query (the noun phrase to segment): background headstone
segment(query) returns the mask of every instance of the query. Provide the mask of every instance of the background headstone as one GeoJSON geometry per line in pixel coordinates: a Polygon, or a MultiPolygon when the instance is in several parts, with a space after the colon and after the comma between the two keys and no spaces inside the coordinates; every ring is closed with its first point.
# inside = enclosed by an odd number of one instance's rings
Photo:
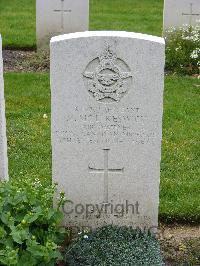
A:
{"type": "Polygon", "coordinates": [[[157,226],[158,216],[162,126],[163,92],[164,68],[164,39],[157,37],[132,33],[112,32],[90,32],[69,34],[52,38],[51,43],[51,84],[52,106],[52,136],[53,162],[53,181],[58,183],[59,191],[65,191],[66,195],[72,202],[67,204],[63,210],[65,214],[65,225],[98,227],[107,224],[129,225],[143,227],[157,226]]]}
{"type": "Polygon", "coordinates": [[[191,26],[200,25],[200,1],[198,0],[165,0],[164,7],[164,31],[171,27],[173,27],[178,28],[183,26],[184,25],[189,25],[191,26]]]}
{"type": "Polygon", "coordinates": [[[42,48],[49,47],[49,42],[51,37],[62,34],[76,32],[87,31],[89,26],[89,0],[36,0],[36,20],[37,42],[37,46],[39,49],[42,48]]]}
{"type": "Polygon", "coordinates": [[[3,70],[2,48],[2,43],[1,34],[0,37],[0,180],[8,180],[8,166],[7,151],[7,147],[6,128],[5,110],[4,91],[3,70]]]}

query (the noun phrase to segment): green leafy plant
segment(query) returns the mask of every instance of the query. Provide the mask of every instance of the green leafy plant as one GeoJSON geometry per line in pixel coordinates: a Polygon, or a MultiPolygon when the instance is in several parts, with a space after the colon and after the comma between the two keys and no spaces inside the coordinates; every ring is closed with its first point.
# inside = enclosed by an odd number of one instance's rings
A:
{"type": "Polygon", "coordinates": [[[105,227],[100,228],[93,232],[87,233],[83,232],[80,237],[76,240],[67,248],[66,253],[66,261],[68,266],[73,266],[98,265],[100,266],[107,265],[157,265],[158,266],[163,264],[160,252],[160,249],[158,241],[155,238],[149,231],[142,231],[139,229],[134,229],[130,227],[119,227],[110,225],[105,227]]]}
{"type": "Polygon", "coordinates": [[[52,208],[52,203],[55,190],[55,186],[43,186],[38,178],[34,183],[27,179],[25,180],[20,180],[0,183],[0,265],[17,265],[21,266],[44,265],[54,265],[57,260],[61,259],[61,254],[59,250],[59,243],[63,240],[64,232],[59,226],[62,218],[62,214],[59,210],[59,207],[64,199],[63,194],[59,200],[57,209],[52,208]]]}
{"type": "Polygon", "coordinates": [[[166,70],[176,73],[181,74],[188,74],[190,75],[195,74],[199,75],[200,65],[200,26],[192,27],[185,26],[179,29],[171,28],[166,32],[166,70]]]}

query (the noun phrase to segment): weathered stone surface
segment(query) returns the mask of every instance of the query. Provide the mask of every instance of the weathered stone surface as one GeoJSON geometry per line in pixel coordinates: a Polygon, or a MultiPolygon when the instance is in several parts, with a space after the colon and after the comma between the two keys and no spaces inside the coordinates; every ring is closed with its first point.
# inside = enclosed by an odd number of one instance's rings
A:
{"type": "Polygon", "coordinates": [[[3,69],[2,50],[2,43],[1,34],[0,37],[0,180],[7,180],[8,178],[8,167],[7,150],[7,146],[6,129],[5,110],[4,91],[3,73],[3,69]]]}
{"type": "Polygon", "coordinates": [[[69,34],[52,38],[51,43],[51,82],[52,104],[52,136],[53,162],[53,181],[58,183],[59,191],[65,191],[66,195],[72,202],[65,205],[65,225],[90,226],[94,228],[100,226],[112,223],[120,225],[145,226],[157,226],[158,216],[162,126],[163,92],[164,66],[164,40],[157,37],[134,33],[112,32],[90,32],[69,34]]]}
{"type": "Polygon", "coordinates": [[[89,24],[89,0],[36,0],[36,20],[37,42],[37,47],[40,49],[44,49],[49,47],[49,42],[51,37],[62,34],[66,33],[79,32],[88,30],[89,24]]]}
{"type": "Polygon", "coordinates": [[[200,25],[200,1],[198,0],[165,0],[164,7],[164,31],[172,27],[178,28],[183,26],[184,25],[189,25],[191,26],[200,25]]]}

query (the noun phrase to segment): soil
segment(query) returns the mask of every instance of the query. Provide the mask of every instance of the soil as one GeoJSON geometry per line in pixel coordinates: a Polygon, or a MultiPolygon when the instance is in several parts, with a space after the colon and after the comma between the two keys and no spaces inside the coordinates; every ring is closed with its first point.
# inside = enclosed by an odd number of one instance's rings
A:
{"type": "Polygon", "coordinates": [[[50,63],[49,60],[49,52],[44,52],[36,53],[36,51],[30,51],[10,50],[3,50],[4,70],[6,72],[48,72],[50,63]]]}
{"type": "Polygon", "coordinates": [[[189,265],[200,266],[200,225],[191,226],[189,225],[183,225],[175,224],[173,225],[160,225],[160,228],[158,232],[158,239],[159,239],[164,260],[167,266],[176,265],[189,265]]]}

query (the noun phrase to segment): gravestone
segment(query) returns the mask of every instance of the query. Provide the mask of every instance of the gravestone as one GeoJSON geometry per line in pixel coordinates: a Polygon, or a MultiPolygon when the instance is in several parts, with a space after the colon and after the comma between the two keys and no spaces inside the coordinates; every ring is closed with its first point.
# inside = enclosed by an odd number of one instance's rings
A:
{"type": "Polygon", "coordinates": [[[94,228],[108,224],[124,225],[146,227],[157,226],[158,216],[162,126],[163,92],[164,66],[164,42],[162,38],[140,34],[123,32],[101,32],[74,33],[52,38],[50,46],[51,60],[52,130],[53,172],[53,181],[58,183],[58,191],[64,191],[70,201],[62,208],[65,215],[64,225],[68,226],[72,225],[79,227],[89,226],[94,228]]]}
{"type": "Polygon", "coordinates": [[[89,24],[89,0],[36,0],[36,21],[37,43],[37,49],[44,49],[49,47],[49,42],[51,37],[62,34],[66,33],[79,32],[88,30],[89,24]]]}
{"type": "Polygon", "coordinates": [[[200,1],[198,0],[165,0],[164,7],[164,31],[172,27],[177,28],[187,25],[192,26],[200,25],[200,1]]]}
{"type": "Polygon", "coordinates": [[[4,91],[3,73],[3,69],[2,50],[2,43],[1,34],[0,36],[0,180],[8,180],[8,167],[7,150],[7,146],[6,129],[5,110],[4,91]]]}

